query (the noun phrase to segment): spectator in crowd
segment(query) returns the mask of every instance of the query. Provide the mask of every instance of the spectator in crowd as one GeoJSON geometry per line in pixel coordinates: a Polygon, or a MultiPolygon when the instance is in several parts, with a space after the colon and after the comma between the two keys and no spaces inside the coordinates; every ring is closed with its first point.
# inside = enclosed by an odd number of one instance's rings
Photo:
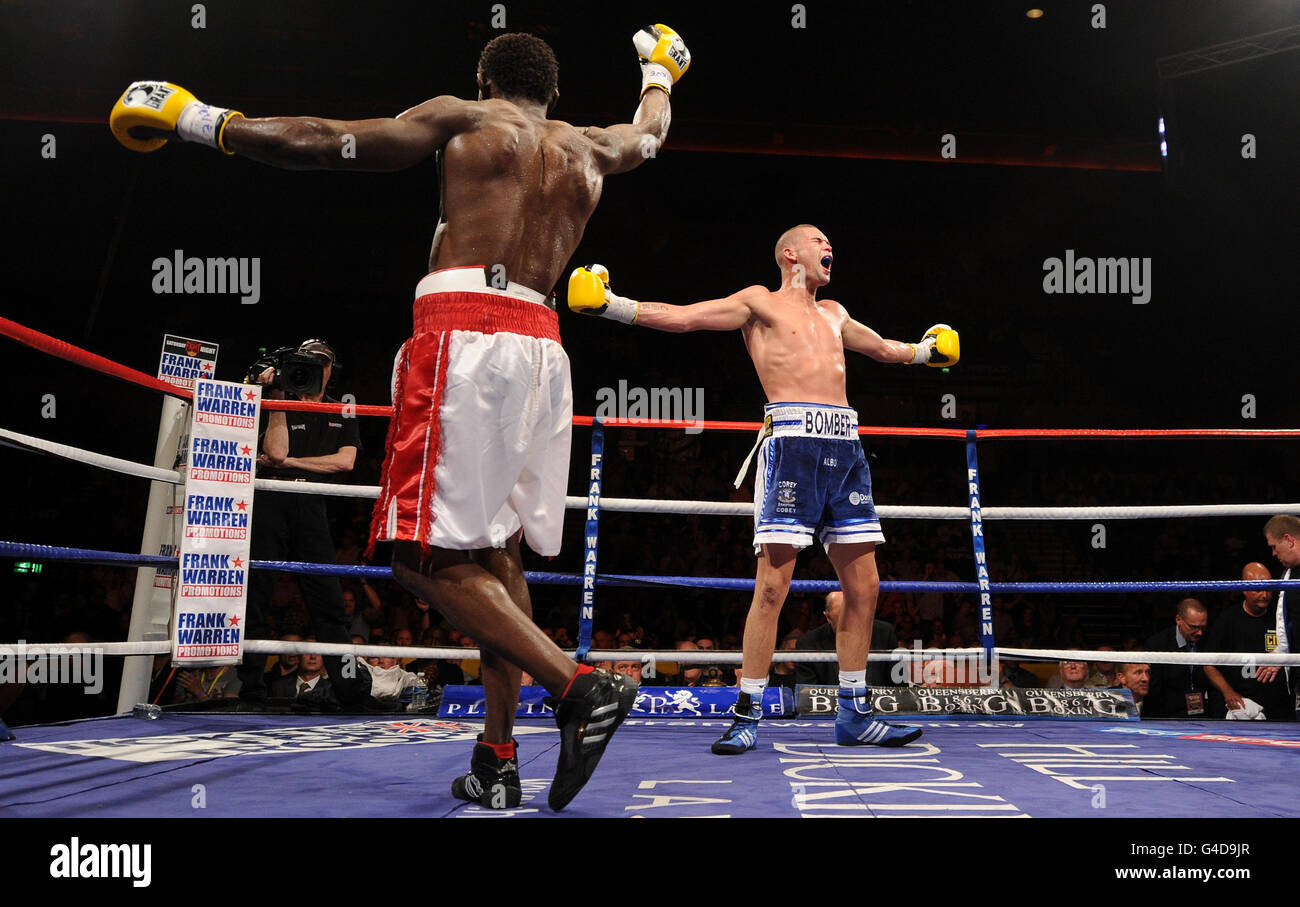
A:
{"type": "MultiPolygon", "coordinates": [[[[795,648],[799,651],[825,651],[833,655],[835,651],[835,634],[844,601],[842,592],[834,591],[825,596],[823,613],[826,621],[800,637],[795,648]]],[[[796,682],[800,684],[813,684],[825,686],[837,686],[839,675],[838,662],[834,659],[824,662],[797,662],[795,666],[796,682]]],[[[871,651],[891,651],[899,646],[893,626],[875,619],[872,630],[871,651]]],[[[893,683],[891,676],[892,663],[869,660],[867,672],[868,686],[887,686],[893,683]]]]}
{"type": "Polygon", "coordinates": [[[208,668],[183,670],[176,673],[172,703],[189,703],[206,702],[226,698],[237,698],[239,690],[239,678],[231,666],[221,666],[208,668]]]}
{"type": "MultiPolygon", "coordinates": [[[[777,686],[795,687],[797,683],[797,670],[796,663],[787,661],[783,662],[774,661],[769,674],[768,686],[772,687],[777,686]]],[[[788,651],[797,649],[797,643],[802,634],[792,631],[783,638],[779,646],[779,650],[788,651]]]]}
{"type": "MultiPolygon", "coordinates": [[[[696,686],[700,685],[703,672],[701,666],[697,663],[680,662],[678,672],[673,681],[673,686],[696,686]]],[[[675,649],[681,651],[695,651],[699,648],[693,640],[679,640],[675,645],[675,649]]]]}
{"type": "MultiPolygon", "coordinates": [[[[639,686],[642,682],[643,664],[640,658],[628,654],[612,662],[611,669],[615,672],[631,679],[639,686]]],[[[633,653],[636,651],[626,646],[622,651],[633,653]]]]}
{"type": "Polygon", "coordinates": [[[343,591],[344,611],[349,634],[353,636],[360,636],[364,640],[369,637],[370,627],[364,616],[360,613],[355,592],[350,588],[345,587],[343,591]]]}
{"type": "MultiPolygon", "coordinates": [[[[1182,664],[1156,664],[1150,668],[1150,687],[1143,710],[1143,717],[1185,718],[1201,718],[1206,716],[1209,681],[1202,666],[1182,664]]],[[[1177,604],[1174,625],[1155,633],[1148,639],[1144,648],[1149,651],[1172,652],[1195,652],[1208,624],[1208,613],[1205,605],[1195,598],[1185,598],[1177,604]]]]}
{"type": "Polygon", "coordinates": [[[299,656],[299,664],[297,670],[293,675],[279,679],[268,691],[271,697],[293,699],[303,704],[319,705],[331,699],[332,687],[330,679],[324,675],[324,663],[321,655],[308,653],[299,656]]]}
{"type": "Polygon", "coordinates": [[[956,647],[955,640],[959,638],[966,642],[978,638],[978,618],[974,603],[966,597],[961,602],[956,613],[953,618],[950,639],[954,641],[954,647],[956,647]]]}
{"type": "Polygon", "coordinates": [[[1059,672],[1049,679],[1046,686],[1053,689],[1068,689],[1073,690],[1084,689],[1088,687],[1089,671],[1088,662],[1081,660],[1066,660],[1060,662],[1059,672]]]}
{"type": "Polygon", "coordinates": [[[370,627],[385,622],[385,605],[377,589],[364,575],[357,583],[362,595],[358,602],[361,607],[361,616],[370,627]]]}
{"type": "MultiPolygon", "coordinates": [[[[275,682],[284,678],[289,678],[295,675],[298,669],[300,656],[296,654],[282,654],[277,656],[275,661],[264,674],[264,686],[269,692],[275,682]]],[[[279,638],[282,642],[295,642],[302,641],[301,635],[294,633],[282,633],[279,638]]]]}
{"type": "Polygon", "coordinates": [[[1148,696],[1150,687],[1150,663],[1126,662],[1119,665],[1116,676],[1120,688],[1127,689],[1131,692],[1139,714],[1145,717],[1144,706],[1148,696]]]}
{"type": "Polygon", "coordinates": [[[1003,689],[1028,688],[1038,688],[1042,686],[1040,679],[1033,673],[1021,667],[1020,662],[1003,659],[998,659],[1000,675],[1000,684],[1003,689]]]}
{"type": "MultiPolygon", "coordinates": [[[[717,664],[706,664],[700,666],[701,674],[698,686],[731,686],[736,683],[734,672],[725,666],[717,664]]],[[[696,649],[703,651],[716,651],[718,647],[715,640],[710,636],[699,636],[695,641],[696,649]]]]}
{"type": "MultiPolygon", "coordinates": [[[[1205,672],[1212,686],[1209,712],[1212,717],[1224,717],[1228,712],[1247,709],[1246,699],[1259,706],[1267,720],[1295,720],[1295,701],[1288,687],[1286,673],[1280,666],[1226,665],[1222,667],[1206,666],[1205,672]]],[[[1277,650],[1276,604],[1268,590],[1244,591],[1242,604],[1229,606],[1218,617],[1205,635],[1203,649],[1207,652],[1269,653],[1277,650]]],[[[1250,581],[1271,579],[1271,573],[1263,563],[1248,563],[1242,571],[1242,579],[1250,581]]]]}
{"type": "MultiPolygon", "coordinates": [[[[1118,686],[1117,676],[1117,665],[1112,662],[1094,662],[1093,667],[1093,672],[1088,681],[1088,688],[1113,688],[1118,686]]],[[[1096,651],[1115,651],[1114,647],[1107,645],[1098,645],[1096,651]]]]}
{"type": "MultiPolygon", "coordinates": [[[[919,594],[917,598],[918,611],[917,618],[927,623],[937,619],[941,620],[944,615],[944,602],[942,593],[930,591],[919,594]]],[[[937,582],[945,579],[943,567],[931,561],[925,564],[922,580],[929,582],[937,582]]]]}

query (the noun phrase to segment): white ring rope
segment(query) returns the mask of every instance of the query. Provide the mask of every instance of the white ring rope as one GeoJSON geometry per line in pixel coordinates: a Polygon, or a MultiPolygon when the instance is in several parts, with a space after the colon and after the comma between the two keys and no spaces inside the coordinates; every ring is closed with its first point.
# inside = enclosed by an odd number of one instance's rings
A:
{"type": "MultiPolygon", "coordinates": [[[[1191,517],[1270,516],[1280,513],[1300,513],[1300,503],[1275,504],[1231,504],[1087,507],[982,507],[981,514],[984,520],[1112,520],[1191,517]]],[[[52,442],[0,428],[0,437],[26,448],[45,452],[119,473],[175,484],[184,484],[181,473],[134,462],[52,442]]],[[[679,501],[607,497],[600,499],[600,510],[611,512],[737,516],[753,517],[753,503],[743,502],[679,501]]],[[[379,493],[379,486],[292,481],[258,478],[253,485],[259,490],[375,499],[379,493]]],[[[876,509],[880,516],[893,519],[931,519],[968,520],[971,511],[964,507],[881,505],[876,509]]],[[[584,510],[591,504],[587,497],[566,496],[565,509],[584,510]]]]}
{"type": "Polygon", "coordinates": [[[61,444],[0,428],[0,438],[14,442],[13,446],[41,451],[111,471],[157,481],[162,481],[177,484],[182,481],[177,472],[89,451],[61,444]]]}

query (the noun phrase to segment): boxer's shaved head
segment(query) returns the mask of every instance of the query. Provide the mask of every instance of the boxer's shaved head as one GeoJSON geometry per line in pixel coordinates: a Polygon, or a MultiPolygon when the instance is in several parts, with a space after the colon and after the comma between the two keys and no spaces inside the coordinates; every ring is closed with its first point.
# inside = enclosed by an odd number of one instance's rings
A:
{"type": "Polygon", "coordinates": [[[815,226],[808,224],[802,224],[787,229],[777,241],[775,249],[775,257],[779,267],[785,268],[786,264],[783,254],[784,250],[791,247],[802,239],[807,231],[819,232],[815,226]]]}

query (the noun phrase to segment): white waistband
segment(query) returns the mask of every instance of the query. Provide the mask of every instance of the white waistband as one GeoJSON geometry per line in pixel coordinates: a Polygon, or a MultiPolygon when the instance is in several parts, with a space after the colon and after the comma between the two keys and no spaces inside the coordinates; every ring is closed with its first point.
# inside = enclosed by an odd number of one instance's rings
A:
{"type": "Polygon", "coordinates": [[[467,266],[443,269],[429,273],[417,284],[415,299],[434,293],[447,292],[472,292],[513,297],[551,307],[548,296],[510,280],[504,288],[490,285],[487,280],[484,266],[467,266]]]}
{"type": "Polygon", "coordinates": [[[777,403],[765,406],[765,422],[770,420],[773,436],[796,436],[839,439],[857,439],[858,415],[852,408],[822,404],[777,403]]]}

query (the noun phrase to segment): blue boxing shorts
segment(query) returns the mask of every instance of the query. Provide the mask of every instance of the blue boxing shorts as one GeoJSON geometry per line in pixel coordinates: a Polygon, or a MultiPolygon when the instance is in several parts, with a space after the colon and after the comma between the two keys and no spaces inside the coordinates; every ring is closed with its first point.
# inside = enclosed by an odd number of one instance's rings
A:
{"type": "Polygon", "coordinates": [[[857,413],[850,408],[820,404],[776,403],[765,406],[764,430],[760,441],[755,489],[755,553],[760,553],[762,544],[785,544],[801,548],[812,544],[815,536],[829,552],[830,545],[885,541],[873,500],[870,473],[857,431],[857,413]]]}

